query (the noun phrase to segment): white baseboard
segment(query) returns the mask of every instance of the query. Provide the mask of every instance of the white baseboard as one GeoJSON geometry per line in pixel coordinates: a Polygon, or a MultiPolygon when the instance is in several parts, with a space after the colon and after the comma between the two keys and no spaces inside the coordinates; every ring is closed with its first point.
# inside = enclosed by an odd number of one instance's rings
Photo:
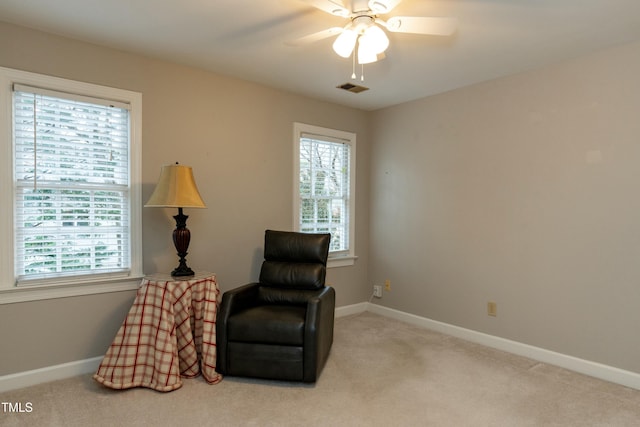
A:
{"type": "Polygon", "coordinates": [[[47,367],[3,376],[0,376],[0,393],[39,384],[85,374],[97,371],[98,368],[103,359],[103,355],[98,357],[47,367]]]}
{"type": "Polygon", "coordinates": [[[614,383],[640,390],[640,374],[633,372],[555,352],[541,348],[494,336],[410,314],[393,309],[369,303],[366,311],[392,318],[469,341],[556,366],[614,383]]]}
{"type": "MultiPolygon", "coordinates": [[[[466,340],[567,369],[607,381],[640,390],[640,374],[547,350],[475,331],[421,317],[371,303],[362,303],[336,308],[335,317],[342,317],[367,311],[466,340]]],[[[8,391],[97,371],[103,356],[8,375],[0,376],[0,393],[8,391]]]]}
{"type": "Polygon", "coordinates": [[[366,302],[362,302],[364,303],[360,303],[347,306],[339,307],[335,309],[335,317],[337,318],[360,313],[367,311],[370,304],[366,302]]]}

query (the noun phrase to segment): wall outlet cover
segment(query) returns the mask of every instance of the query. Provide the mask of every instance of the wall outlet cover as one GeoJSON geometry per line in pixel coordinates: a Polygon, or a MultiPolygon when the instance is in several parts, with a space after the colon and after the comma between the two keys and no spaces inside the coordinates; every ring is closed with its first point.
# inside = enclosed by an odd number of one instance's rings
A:
{"type": "Polygon", "coordinates": [[[374,285],[374,292],[373,292],[375,297],[381,298],[382,296],[382,286],[380,285],[374,285]]]}

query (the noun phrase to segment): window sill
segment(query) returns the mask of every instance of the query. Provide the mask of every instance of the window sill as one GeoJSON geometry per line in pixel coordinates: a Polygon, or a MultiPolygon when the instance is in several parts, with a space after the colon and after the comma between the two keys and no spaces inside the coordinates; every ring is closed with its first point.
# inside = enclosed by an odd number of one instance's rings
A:
{"type": "Polygon", "coordinates": [[[350,266],[354,265],[358,257],[349,255],[348,256],[344,256],[329,258],[327,264],[327,268],[332,268],[350,266]]]}
{"type": "Polygon", "coordinates": [[[0,289],[0,305],[50,299],[64,298],[96,294],[135,290],[139,288],[143,276],[116,279],[109,281],[90,284],[77,284],[49,286],[39,286],[23,287],[7,289],[0,289]]]}

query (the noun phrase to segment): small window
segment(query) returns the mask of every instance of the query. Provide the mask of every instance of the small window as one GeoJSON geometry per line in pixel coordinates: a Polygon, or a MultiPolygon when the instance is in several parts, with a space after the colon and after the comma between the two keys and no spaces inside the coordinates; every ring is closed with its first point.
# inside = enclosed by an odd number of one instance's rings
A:
{"type": "Polygon", "coordinates": [[[294,214],[295,220],[294,229],[301,232],[316,233],[328,232],[332,235],[329,257],[329,266],[352,265],[355,258],[354,222],[355,190],[355,135],[356,134],[297,123],[294,126],[295,140],[295,175],[294,214]]]}

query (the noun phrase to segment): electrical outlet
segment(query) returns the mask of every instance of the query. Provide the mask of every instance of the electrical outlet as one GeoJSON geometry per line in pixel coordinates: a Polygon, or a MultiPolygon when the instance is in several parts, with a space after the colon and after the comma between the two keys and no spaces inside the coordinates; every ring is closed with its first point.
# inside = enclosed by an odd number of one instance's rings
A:
{"type": "Polygon", "coordinates": [[[497,317],[497,304],[494,302],[488,302],[487,307],[487,313],[488,315],[493,317],[497,317]]]}
{"type": "Polygon", "coordinates": [[[382,286],[380,285],[374,285],[374,289],[373,293],[375,297],[382,298],[382,286]]]}
{"type": "Polygon", "coordinates": [[[388,279],[386,279],[384,284],[385,288],[386,291],[390,291],[391,289],[391,281],[388,279]]]}

